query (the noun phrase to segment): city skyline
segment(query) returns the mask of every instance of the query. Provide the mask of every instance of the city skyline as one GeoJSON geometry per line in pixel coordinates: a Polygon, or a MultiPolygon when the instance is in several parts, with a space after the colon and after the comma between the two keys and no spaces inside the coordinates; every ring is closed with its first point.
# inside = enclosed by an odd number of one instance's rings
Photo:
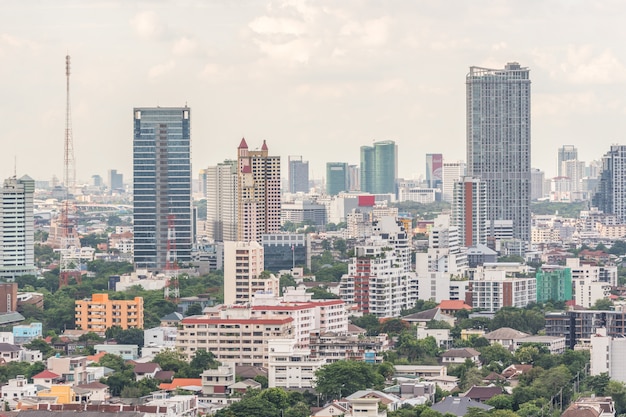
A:
{"type": "Polygon", "coordinates": [[[301,155],[311,163],[311,178],[322,179],[326,161],[341,160],[353,164],[359,161],[358,147],[376,141],[393,140],[399,145],[399,175],[407,179],[425,175],[425,153],[443,153],[447,160],[464,159],[465,126],[463,77],[469,66],[500,67],[503,62],[518,61],[533,69],[533,141],[533,167],[545,170],[548,177],[556,175],[556,150],[565,143],[578,147],[581,161],[597,160],[619,138],[625,109],[626,54],[617,43],[622,37],[621,6],[607,1],[587,5],[537,1],[532,7],[514,2],[489,3],[477,8],[458,1],[456,7],[422,2],[389,6],[381,3],[238,2],[208,3],[140,2],[131,6],[117,0],[88,3],[67,0],[48,4],[3,4],[1,46],[4,101],[3,151],[0,160],[9,176],[17,158],[17,170],[41,181],[62,176],[64,119],[64,56],[72,55],[72,110],[77,176],[81,181],[116,168],[129,182],[132,169],[132,140],[126,115],[133,106],[182,106],[186,103],[195,110],[193,173],[230,157],[230,144],[245,136],[255,143],[270,140],[277,155],[286,160],[289,155],[301,155]],[[564,30],[547,33],[543,28],[557,25],[564,30]],[[489,20],[491,30],[478,30],[489,20]]]}

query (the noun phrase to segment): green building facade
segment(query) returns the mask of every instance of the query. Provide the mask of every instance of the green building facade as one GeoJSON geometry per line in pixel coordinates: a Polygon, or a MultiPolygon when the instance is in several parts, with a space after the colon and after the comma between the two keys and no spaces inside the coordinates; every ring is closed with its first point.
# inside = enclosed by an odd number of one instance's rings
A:
{"type": "Polygon", "coordinates": [[[349,170],[348,163],[342,162],[328,162],[326,165],[326,191],[328,195],[336,195],[344,191],[348,191],[349,185],[349,170]]]}
{"type": "Polygon", "coordinates": [[[548,301],[567,301],[572,300],[572,276],[570,268],[555,268],[553,269],[537,271],[536,275],[537,303],[544,303],[548,301]]]}
{"type": "Polygon", "coordinates": [[[373,146],[363,146],[360,148],[361,166],[361,191],[368,192],[374,194],[396,194],[397,164],[397,147],[394,141],[381,141],[373,143],[373,146]]]}

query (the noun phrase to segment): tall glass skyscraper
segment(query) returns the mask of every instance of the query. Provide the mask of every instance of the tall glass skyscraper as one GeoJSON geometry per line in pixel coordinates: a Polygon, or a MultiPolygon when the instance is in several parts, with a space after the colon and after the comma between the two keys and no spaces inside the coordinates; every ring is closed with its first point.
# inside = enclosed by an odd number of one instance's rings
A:
{"type": "Polygon", "coordinates": [[[309,161],[303,161],[302,156],[288,156],[289,193],[305,192],[304,193],[310,192],[309,185],[309,161]]]}
{"type": "Polygon", "coordinates": [[[363,146],[360,148],[361,164],[361,191],[377,194],[396,194],[397,165],[397,147],[394,141],[381,141],[375,142],[373,146],[363,146]]]}
{"type": "Polygon", "coordinates": [[[190,157],[190,111],[189,107],[175,108],[157,108],[134,108],[133,164],[134,240],[134,261],[137,268],[146,268],[152,270],[159,270],[165,267],[168,254],[168,245],[171,252],[170,261],[181,263],[189,262],[192,242],[191,162],[190,157]]]}
{"type": "Polygon", "coordinates": [[[528,68],[522,67],[517,63],[508,63],[504,69],[490,69],[470,66],[470,73],[466,76],[467,100],[467,175],[480,178],[487,185],[487,217],[490,222],[497,220],[513,220],[513,237],[525,241],[530,240],[531,127],[530,110],[530,100],[531,84],[528,68]]]}
{"type": "Polygon", "coordinates": [[[626,189],[624,186],[624,179],[626,176],[626,145],[611,145],[610,150],[602,157],[602,170],[597,191],[593,197],[592,204],[604,213],[613,214],[617,217],[620,222],[626,222],[626,189]]]}
{"type": "Polygon", "coordinates": [[[328,162],[326,165],[326,193],[332,196],[337,195],[341,192],[345,192],[349,190],[349,168],[348,163],[340,162],[328,162]]]}

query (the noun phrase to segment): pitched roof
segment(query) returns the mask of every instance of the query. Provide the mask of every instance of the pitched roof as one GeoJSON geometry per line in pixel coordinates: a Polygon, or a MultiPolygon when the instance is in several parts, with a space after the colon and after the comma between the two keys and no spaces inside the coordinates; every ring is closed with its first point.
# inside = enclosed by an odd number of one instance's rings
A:
{"type": "Polygon", "coordinates": [[[184,316],[180,313],[176,312],[172,312],[172,313],[166,315],[161,318],[160,321],[178,321],[182,320],[184,316]]]}
{"type": "Polygon", "coordinates": [[[501,375],[495,372],[491,372],[490,374],[486,376],[483,380],[488,381],[498,381],[506,379],[501,375]]]}
{"type": "Polygon", "coordinates": [[[465,415],[471,407],[476,407],[485,410],[491,410],[493,407],[481,403],[473,400],[467,397],[454,397],[448,396],[438,403],[431,406],[432,409],[443,414],[449,413],[460,417],[465,415]]]}
{"type": "Polygon", "coordinates": [[[533,365],[527,364],[513,364],[503,370],[501,375],[506,378],[509,379],[525,373],[532,369],[533,365]]]}
{"type": "Polygon", "coordinates": [[[261,150],[268,150],[267,143],[266,145],[266,140],[263,140],[263,144],[262,145],[261,150]]]}
{"type": "Polygon", "coordinates": [[[32,377],[34,379],[38,379],[42,378],[49,379],[53,379],[60,378],[60,375],[54,373],[48,370],[45,370],[37,374],[32,377]]]}
{"type": "Polygon", "coordinates": [[[6,343],[0,343],[0,351],[5,352],[14,352],[19,351],[22,349],[20,347],[12,344],[6,343]]]}
{"type": "Polygon", "coordinates": [[[108,385],[101,383],[97,381],[93,381],[93,382],[85,384],[79,385],[77,385],[78,388],[87,389],[99,389],[108,388],[108,385]]]}
{"type": "Polygon", "coordinates": [[[407,315],[402,317],[403,320],[414,321],[429,321],[434,319],[440,311],[439,306],[434,308],[415,313],[407,315]]]}
{"type": "Polygon", "coordinates": [[[522,332],[518,330],[507,327],[502,327],[486,334],[483,336],[488,340],[493,340],[518,339],[530,336],[526,333],[522,332]]]}
{"type": "Polygon", "coordinates": [[[240,149],[243,148],[247,149],[248,147],[247,142],[246,144],[245,138],[242,138],[242,139],[240,143],[238,148],[240,149]]]}
{"type": "Polygon", "coordinates": [[[202,386],[202,382],[201,378],[174,378],[171,383],[161,383],[159,386],[160,389],[165,390],[172,390],[183,387],[188,386],[202,386]]]}
{"type": "Polygon", "coordinates": [[[174,377],[175,371],[159,371],[155,373],[154,378],[154,379],[162,381],[172,381],[173,377],[174,377]]]}
{"type": "Polygon", "coordinates": [[[160,370],[160,368],[158,364],[153,362],[149,362],[145,363],[139,363],[135,364],[134,369],[134,373],[142,375],[143,374],[147,374],[155,372],[159,370],[160,370]]]}
{"type": "Polygon", "coordinates": [[[451,349],[445,352],[440,356],[445,357],[456,357],[469,358],[477,356],[481,355],[479,354],[481,353],[472,348],[460,348],[458,349],[451,349]]]}
{"type": "Polygon", "coordinates": [[[472,310],[472,307],[467,304],[462,300],[442,300],[438,306],[440,309],[445,310],[461,310],[463,309],[468,310],[472,310]]]}
{"type": "Polygon", "coordinates": [[[242,378],[253,378],[259,375],[268,376],[268,370],[261,367],[247,366],[236,366],[235,371],[236,375],[242,378]]]}
{"type": "Polygon", "coordinates": [[[102,357],[106,355],[108,353],[104,351],[100,351],[102,352],[96,353],[97,354],[87,356],[87,360],[90,361],[98,363],[102,357]]]}
{"type": "Polygon", "coordinates": [[[462,396],[470,398],[474,400],[482,402],[491,399],[493,396],[498,395],[503,393],[503,388],[496,386],[480,387],[482,386],[473,386],[462,396]]]}

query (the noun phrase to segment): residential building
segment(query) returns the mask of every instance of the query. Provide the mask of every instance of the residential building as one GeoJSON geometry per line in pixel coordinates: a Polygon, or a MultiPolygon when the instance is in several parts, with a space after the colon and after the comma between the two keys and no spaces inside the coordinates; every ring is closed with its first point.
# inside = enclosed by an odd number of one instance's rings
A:
{"type": "Polygon", "coordinates": [[[343,360],[363,361],[369,363],[379,363],[383,361],[383,354],[390,349],[390,344],[386,334],[381,334],[377,336],[355,336],[341,335],[334,332],[315,332],[311,334],[310,342],[311,356],[315,358],[325,359],[326,363],[331,363],[343,360]]]}
{"type": "Polygon", "coordinates": [[[348,163],[342,162],[327,162],[326,167],[326,195],[333,196],[349,190],[349,168],[348,163]]]}
{"type": "Polygon", "coordinates": [[[573,349],[575,345],[590,339],[592,335],[596,333],[598,329],[605,328],[607,336],[619,338],[626,334],[626,312],[622,311],[582,310],[573,310],[569,311],[561,311],[549,312],[545,314],[545,323],[546,335],[551,336],[562,336],[566,338],[566,344],[568,348],[573,349]]]}
{"type": "Polygon", "coordinates": [[[610,378],[619,382],[626,383],[626,338],[620,337],[607,336],[607,328],[598,328],[595,333],[591,335],[590,340],[591,347],[590,352],[590,375],[597,376],[603,373],[607,373],[610,378]]]}
{"type": "Polygon", "coordinates": [[[224,242],[224,300],[225,304],[244,303],[250,302],[254,294],[259,291],[264,292],[271,292],[277,296],[279,293],[279,279],[272,274],[268,276],[263,276],[264,268],[264,247],[255,241],[247,242],[224,242]]]}
{"type": "Polygon", "coordinates": [[[143,329],[144,318],[143,297],[136,297],[131,300],[109,300],[108,294],[93,294],[91,299],[79,300],[75,301],[75,319],[76,328],[102,334],[110,327],[117,326],[123,329],[136,328],[143,329]]]}
{"type": "Polygon", "coordinates": [[[429,235],[429,246],[427,252],[416,253],[416,269],[418,273],[433,272],[440,272],[454,274],[463,274],[467,268],[467,258],[465,250],[462,246],[459,237],[458,227],[450,225],[450,217],[447,215],[440,215],[435,220],[433,226],[430,230],[429,235]]]}
{"type": "Polygon", "coordinates": [[[94,346],[96,354],[102,352],[119,356],[125,360],[135,360],[139,358],[139,345],[117,344],[98,344],[94,346]]]}
{"type": "Polygon", "coordinates": [[[458,349],[451,349],[441,354],[442,362],[443,365],[458,364],[462,364],[468,359],[475,363],[475,364],[480,365],[480,359],[479,361],[480,352],[472,348],[460,348],[458,349]]]}
{"type": "Polygon", "coordinates": [[[486,184],[478,178],[465,177],[460,181],[454,183],[452,203],[452,214],[450,223],[457,228],[459,236],[459,242],[461,246],[468,247],[475,246],[480,244],[485,245],[487,241],[489,226],[487,219],[487,211],[486,207],[487,201],[486,184]]]}
{"type": "Polygon", "coordinates": [[[563,162],[568,161],[574,160],[578,160],[578,155],[577,148],[572,145],[564,145],[558,149],[557,160],[557,176],[561,177],[563,176],[567,176],[563,168],[563,162]]]}
{"type": "Polygon", "coordinates": [[[280,218],[281,214],[281,168],[279,156],[270,156],[265,140],[260,150],[249,150],[246,141],[242,138],[238,148],[237,171],[238,178],[237,187],[237,241],[260,241],[262,234],[276,233],[281,230],[280,218]]]}
{"type": "Polygon", "coordinates": [[[217,395],[224,396],[229,394],[228,387],[235,383],[235,367],[233,363],[226,362],[215,369],[207,369],[203,371],[201,375],[202,383],[202,394],[206,396],[213,396],[217,395]]]}
{"type": "Polygon", "coordinates": [[[374,194],[391,194],[396,195],[397,165],[397,156],[398,148],[394,141],[384,141],[374,142],[373,146],[362,146],[360,149],[360,170],[361,178],[360,182],[361,190],[367,192],[374,194]]]}
{"type": "Polygon", "coordinates": [[[3,402],[10,407],[15,405],[15,400],[20,398],[37,396],[37,387],[33,382],[32,384],[28,383],[28,379],[23,375],[17,375],[16,378],[9,379],[7,384],[1,387],[1,393],[3,402]]]}
{"type": "Polygon", "coordinates": [[[592,397],[579,397],[560,415],[563,417],[580,417],[584,416],[595,417],[616,417],[615,403],[613,398],[609,396],[605,397],[598,397],[592,394],[592,397]]]}
{"type": "Polygon", "coordinates": [[[236,240],[237,232],[237,161],[233,160],[227,160],[214,166],[209,166],[206,170],[206,176],[207,214],[205,227],[205,231],[208,238],[219,242],[236,240]]]}
{"type": "Polygon", "coordinates": [[[619,223],[626,223],[626,188],[623,183],[623,179],[626,175],[626,145],[612,145],[609,151],[603,156],[602,163],[602,171],[597,191],[592,200],[592,204],[604,213],[616,215],[619,223]]]}
{"type": "Polygon", "coordinates": [[[443,155],[439,153],[440,154],[426,154],[426,181],[427,187],[432,189],[441,188],[442,184],[443,176],[443,155]]]}
{"type": "Polygon", "coordinates": [[[296,193],[301,192],[305,193],[309,192],[309,161],[303,161],[302,156],[292,156],[294,155],[288,157],[289,193],[296,193]]]}
{"type": "Polygon", "coordinates": [[[503,307],[515,307],[522,308],[536,301],[537,293],[537,285],[536,278],[532,276],[527,276],[527,267],[516,263],[503,263],[487,264],[476,268],[472,280],[470,280],[466,299],[473,308],[491,312],[497,311],[503,307]]]}
{"type": "MultiPolygon", "coordinates": [[[[78,384],[82,384],[92,382],[91,378],[93,377],[87,369],[87,357],[83,356],[71,356],[60,357],[54,356],[47,359],[46,366],[47,370],[52,373],[60,376],[60,381],[71,385],[78,384]]],[[[57,379],[51,376],[51,379],[57,379]]]]}
{"type": "Polygon", "coordinates": [[[531,168],[531,200],[538,200],[544,198],[546,195],[545,176],[545,172],[541,170],[536,168],[531,168]]]}
{"type": "Polygon", "coordinates": [[[0,316],[9,313],[13,313],[17,311],[17,296],[18,284],[14,282],[0,282],[0,316]]]}
{"type": "Polygon", "coordinates": [[[292,339],[272,339],[268,341],[269,354],[268,373],[268,385],[270,388],[277,387],[288,389],[313,389],[315,386],[315,372],[327,363],[324,359],[316,358],[312,358],[310,349],[297,347],[296,340],[292,339]]]}
{"type": "Polygon", "coordinates": [[[179,331],[176,342],[176,348],[190,360],[196,351],[202,349],[213,353],[216,359],[221,362],[232,362],[239,365],[262,367],[267,367],[269,359],[267,343],[269,339],[293,337],[293,318],[289,317],[275,318],[254,318],[248,313],[242,317],[227,316],[209,317],[196,316],[184,318],[181,323],[182,327],[179,331]]]}
{"type": "Polygon", "coordinates": [[[0,278],[4,281],[10,281],[21,275],[34,274],[35,270],[34,261],[34,216],[33,197],[35,188],[34,180],[27,176],[19,178],[12,177],[5,180],[0,192],[0,278]]]}
{"type": "Polygon", "coordinates": [[[397,317],[402,310],[412,307],[417,299],[418,293],[416,272],[411,271],[410,252],[407,235],[401,223],[390,217],[384,217],[374,225],[374,235],[366,241],[364,245],[355,247],[355,257],[351,258],[348,265],[348,273],[341,278],[340,289],[340,297],[348,303],[355,303],[359,311],[365,314],[372,314],[378,317],[397,317]]]}
{"type": "Polygon", "coordinates": [[[489,341],[491,345],[498,344],[510,350],[515,350],[515,340],[522,339],[529,336],[529,334],[522,332],[518,330],[507,327],[503,327],[485,334],[483,337],[489,341]]]}
{"type": "Polygon", "coordinates": [[[505,65],[505,69],[491,69],[472,66],[466,77],[467,95],[467,175],[480,178],[486,183],[487,193],[487,216],[489,221],[502,220],[513,220],[513,237],[524,242],[530,242],[530,224],[531,120],[530,100],[531,96],[529,69],[514,62],[505,65]]]}
{"type": "Polygon", "coordinates": [[[572,299],[572,277],[570,269],[552,265],[542,265],[541,270],[536,273],[537,303],[544,303],[550,301],[568,301],[572,299]]]}
{"type": "Polygon", "coordinates": [[[13,331],[13,338],[16,344],[21,344],[28,343],[34,339],[42,337],[42,323],[38,322],[32,322],[34,323],[13,326],[12,333],[13,331]]]}
{"type": "Polygon", "coordinates": [[[521,338],[514,340],[513,345],[515,350],[521,347],[525,344],[534,344],[544,346],[550,354],[561,354],[565,351],[566,347],[566,341],[564,336],[557,336],[537,335],[535,336],[525,336],[521,338]]]}
{"type": "Polygon", "coordinates": [[[134,241],[134,262],[136,267],[157,270],[165,268],[167,261],[185,263],[190,261],[191,246],[194,239],[192,225],[190,137],[190,109],[186,107],[176,108],[159,107],[155,108],[134,108],[133,163],[133,209],[134,241]]]}
{"type": "Polygon", "coordinates": [[[472,409],[479,409],[487,411],[493,409],[493,407],[473,400],[468,397],[457,397],[447,396],[439,402],[431,406],[431,409],[442,414],[451,414],[458,417],[462,417],[472,409]]]}
{"type": "Polygon", "coordinates": [[[452,203],[454,195],[454,185],[466,176],[466,163],[463,161],[443,161],[443,175],[441,201],[452,203]]]}

